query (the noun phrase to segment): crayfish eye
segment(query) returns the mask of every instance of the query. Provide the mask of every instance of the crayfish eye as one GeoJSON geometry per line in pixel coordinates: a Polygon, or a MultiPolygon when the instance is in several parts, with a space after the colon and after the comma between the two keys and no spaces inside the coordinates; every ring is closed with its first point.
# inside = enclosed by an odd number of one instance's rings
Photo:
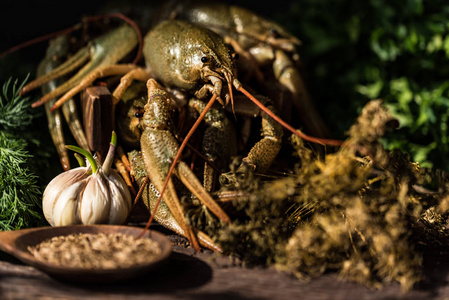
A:
{"type": "Polygon", "coordinates": [[[138,111],[135,113],[135,117],[140,119],[141,118],[144,116],[144,112],[142,111],[138,111]]]}
{"type": "Polygon", "coordinates": [[[239,58],[239,54],[237,53],[232,53],[232,57],[234,60],[238,60],[239,58]]]}
{"type": "Polygon", "coordinates": [[[203,63],[207,63],[209,60],[209,58],[205,56],[201,57],[201,62],[203,63]]]}
{"type": "Polygon", "coordinates": [[[281,35],[278,30],[274,28],[270,28],[270,35],[274,37],[275,38],[280,38],[281,36],[281,35]]]}

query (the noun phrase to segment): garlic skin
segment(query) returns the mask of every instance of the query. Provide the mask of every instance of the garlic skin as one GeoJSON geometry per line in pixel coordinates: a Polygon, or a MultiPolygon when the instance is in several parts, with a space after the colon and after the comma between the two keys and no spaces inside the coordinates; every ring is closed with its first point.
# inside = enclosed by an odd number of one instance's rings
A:
{"type": "Polygon", "coordinates": [[[42,205],[45,218],[51,226],[63,226],[79,224],[115,224],[119,225],[124,223],[132,207],[131,195],[125,182],[118,173],[111,169],[112,159],[107,159],[114,156],[115,145],[111,143],[111,147],[104,164],[104,169],[100,165],[97,169],[97,164],[90,155],[91,166],[87,167],[79,167],[62,173],[55,177],[47,186],[44,192],[42,205]]]}
{"type": "Polygon", "coordinates": [[[120,176],[115,171],[111,170],[110,174],[107,177],[100,169],[97,173],[92,175],[85,186],[80,202],[79,211],[79,216],[82,224],[123,224],[126,219],[131,208],[131,197],[128,189],[120,176]]]}
{"type": "Polygon", "coordinates": [[[76,216],[77,212],[74,204],[77,200],[78,193],[75,193],[71,190],[77,186],[84,185],[89,174],[87,167],[80,167],[62,173],[55,177],[47,186],[43,194],[43,199],[42,206],[45,218],[51,226],[61,226],[79,224],[76,220],[76,216]],[[70,196],[73,199],[69,199],[70,196]],[[55,220],[55,215],[57,216],[55,220]]]}
{"type": "Polygon", "coordinates": [[[46,188],[43,195],[43,209],[45,217],[51,226],[64,226],[78,224],[123,224],[125,221],[131,208],[131,196],[127,187],[120,175],[113,170],[107,175],[99,168],[95,174],[89,175],[90,168],[84,167],[80,167],[60,174],[51,181],[46,188]]]}

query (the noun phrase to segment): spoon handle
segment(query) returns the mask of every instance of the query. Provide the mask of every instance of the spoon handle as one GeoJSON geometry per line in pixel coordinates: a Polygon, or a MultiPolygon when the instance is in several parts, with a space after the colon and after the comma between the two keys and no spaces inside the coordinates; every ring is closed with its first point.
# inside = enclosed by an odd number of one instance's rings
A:
{"type": "Polygon", "coordinates": [[[31,228],[27,229],[18,230],[4,231],[0,231],[0,250],[5,252],[9,254],[14,254],[15,250],[17,249],[16,245],[16,241],[21,235],[35,231],[39,229],[40,228],[31,228]]]}

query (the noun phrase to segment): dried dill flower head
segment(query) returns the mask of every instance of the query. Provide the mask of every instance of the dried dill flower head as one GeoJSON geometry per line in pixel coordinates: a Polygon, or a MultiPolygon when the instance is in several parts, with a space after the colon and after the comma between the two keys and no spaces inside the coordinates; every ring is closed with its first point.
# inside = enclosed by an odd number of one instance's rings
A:
{"type": "Polygon", "coordinates": [[[338,270],[343,278],[354,280],[373,287],[379,287],[386,283],[394,281],[400,282],[404,290],[410,289],[421,277],[422,253],[416,248],[416,228],[422,228],[422,217],[425,211],[423,196],[415,191],[415,185],[424,183],[425,177],[417,164],[410,162],[408,156],[397,151],[386,152],[379,140],[391,128],[397,126],[397,122],[379,100],[368,102],[354,125],[350,128],[345,145],[335,153],[327,154],[321,159],[316,158],[311,150],[305,147],[302,141],[294,135],[291,139],[298,161],[294,176],[283,177],[270,181],[258,181],[256,187],[237,180],[235,184],[247,197],[235,200],[232,205],[240,214],[231,224],[211,233],[224,250],[239,255],[246,263],[276,264],[279,268],[293,272],[300,277],[317,276],[327,270],[338,270]]]}
{"type": "Polygon", "coordinates": [[[286,247],[287,267],[300,276],[315,276],[329,269],[338,269],[343,277],[358,281],[371,286],[378,286],[382,283],[397,281],[407,290],[420,279],[421,255],[416,251],[411,237],[413,233],[413,224],[417,222],[423,211],[419,198],[413,191],[412,185],[416,183],[420,174],[417,170],[416,165],[408,161],[407,157],[397,152],[387,153],[378,141],[396,122],[380,101],[370,101],[363,110],[356,123],[348,131],[349,137],[345,146],[336,153],[327,155],[323,161],[313,161],[308,167],[313,169],[304,176],[302,168],[298,170],[302,183],[295,201],[302,203],[314,200],[314,212],[308,219],[298,224],[286,247]],[[363,157],[356,156],[357,151],[369,156],[363,157]]]}
{"type": "Polygon", "coordinates": [[[224,204],[225,209],[233,218],[231,223],[217,227],[209,226],[200,228],[215,240],[222,248],[225,253],[237,256],[247,265],[273,264],[277,262],[277,257],[284,257],[285,242],[292,233],[294,228],[289,225],[288,212],[293,204],[293,200],[289,197],[295,193],[296,186],[294,177],[289,177],[269,182],[264,181],[254,173],[253,168],[238,168],[240,163],[237,159],[231,166],[231,171],[221,178],[221,198],[224,195],[232,200],[224,204]]]}

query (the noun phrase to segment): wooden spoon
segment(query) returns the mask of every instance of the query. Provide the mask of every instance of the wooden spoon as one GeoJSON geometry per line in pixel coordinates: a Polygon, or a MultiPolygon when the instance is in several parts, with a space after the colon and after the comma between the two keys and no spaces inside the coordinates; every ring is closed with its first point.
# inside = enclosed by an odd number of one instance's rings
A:
{"type": "Polygon", "coordinates": [[[137,237],[141,234],[143,229],[138,227],[109,225],[74,225],[72,226],[50,227],[33,228],[20,230],[0,232],[0,250],[10,254],[26,264],[33,266],[58,280],[62,280],[67,282],[86,283],[105,283],[126,280],[139,276],[158,266],[170,256],[172,249],[171,243],[168,238],[157,231],[147,230],[142,238],[149,238],[159,243],[162,252],[150,262],[119,269],[93,269],[65,267],[41,261],[35,258],[27,249],[28,246],[34,246],[48,239],[58,236],[64,236],[76,233],[89,233],[94,234],[103,233],[107,234],[114,233],[121,233],[131,235],[137,237]]]}

